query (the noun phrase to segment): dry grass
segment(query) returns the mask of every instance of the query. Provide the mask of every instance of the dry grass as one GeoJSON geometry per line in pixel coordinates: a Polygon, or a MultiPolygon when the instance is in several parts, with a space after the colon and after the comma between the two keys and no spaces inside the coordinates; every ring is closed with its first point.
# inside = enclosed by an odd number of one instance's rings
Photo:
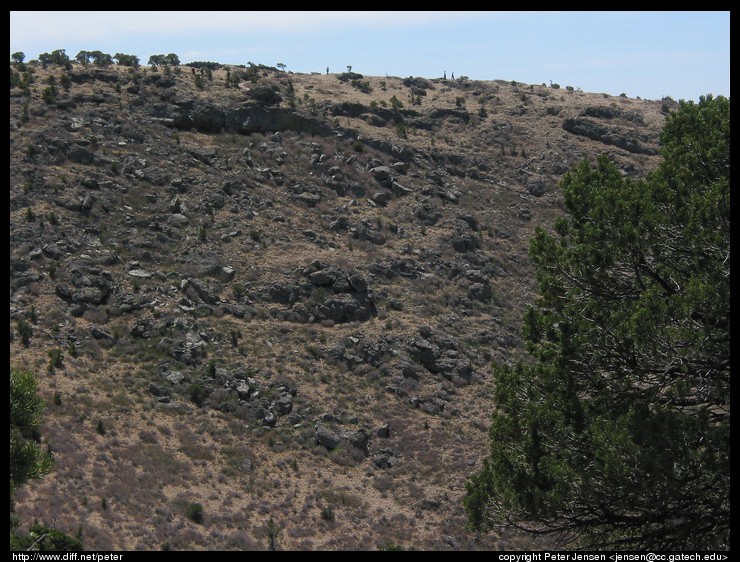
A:
{"type": "MultiPolygon", "coordinates": [[[[658,103],[497,81],[475,82],[430,81],[420,105],[412,105],[402,77],[364,77],[372,92],[368,95],[332,76],[267,73],[260,82],[295,88],[295,112],[329,122],[341,135],[322,137],[288,131],[279,134],[207,134],[149,126],[145,143],[137,143],[91,120],[71,140],[97,138],[96,156],[107,163],[92,168],[72,163],[44,165],[38,175],[24,150],[48,132],[52,122],[69,117],[41,102],[41,83],[59,69],[38,69],[29,122],[11,130],[11,230],[23,239],[11,255],[23,259],[42,242],[79,241],[75,250],[56,259],[45,256],[27,266],[38,277],[11,290],[11,308],[23,317],[38,314],[28,348],[22,345],[12,318],[11,364],[39,373],[41,394],[48,406],[42,434],[55,450],[55,471],[18,492],[16,514],[22,521],[43,520],[75,535],[80,528],[85,548],[107,550],[267,550],[266,526],[271,516],[280,529],[280,550],[374,550],[397,546],[416,549],[529,550],[542,545],[512,534],[476,536],[465,530],[464,484],[486,455],[492,362],[512,361],[520,353],[519,318],[536,289],[526,247],[535,225],[549,225],[562,211],[554,163],[566,167],[605,147],[562,132],[562,119],[579,115],[585,106],[616,107],[639,112],[652,132],[663,122],[658,103]],[[307,281],[300,271],[316,259],[368,279],[379,313],[363,323],[299,323],[283,316],[299,305],[311,306],[310,292],[291,305],[265,301],[260,293],[273,282],[299,287],[307,281]],[[214,407],[235,397],[220,379],[203,408],[192,403],[187,388],[192,381],[211,381],[209,362],[233,376],[254,378],[263,397],[276,398],[281,384],[294,388],[293,419],[283,415],[272,429],[257,422],[245,403],[223,412],[214,407]],[[110,301],[73,315],[54,290],[82,254],[98,257],[106,249],[120,258],[102,267],[116,282],[115,294],[143,304],[131,312],[119,313],[110,301]],[[474,384],[458,386],[416,364],[418,380],[404,378],[397,363],[424,326],[455,338],[475,368],[474,384]],[[391,120],[379,128],[365,118],[329,114],[324,104],[355,103],[389,109],[393,95],[412,111],[456,110],[461,97],[471,119],[438,118],[430,130],[411,124],[402,139],[391,120]],[[346,448],[330,451],[315,442],[314,424],[324,413],[337,417],[336,430],[369,432],[388,423],[391,437],[370,439],[369,460],[346,448]],[[400,160],[381,143],[415,151],[406,171],[396,179],[411,192],[378,207],[366,199],[379,188],[367,168],[400,160]],[[115,185],[106,207],[88,216],[55,203],[57,197],[80,197],[91,171],[115,185]],[[132,180],[122,165],[136,158],[183,180],[179,187],[132,180]],[[205,335],[204,356],[187,365],[173,359],[173,349],[188,333],[205,335]],[[489,275],[493,296],[489,302],[469,301],[467,271],[476,269],[489,275]],[[219,302],[190,312],[182,309],[183,302],[202,304],[195,288],[180,289],[180,282],[190,277],[204,280],[219,302]],[[475,217],[477,250],[463,253],[453,246],[466,214],[475,217]],[[161,215],[176,195],[191,219],[185,227],[166,230],[161,215]],[[412,396],[447,398],[451,412],[435,416],[411,405],[412,396]],[[170,387],[170,403],[157,402],[149,384],[165,386],[163,373],[183,371],[184,383],[170,387]],[[309,162],[316,151],[341,174],[338,191],[309,162]],[[49,348],[67,349],[76,340],[77,357],[65,353],[64,366],[47,375],[49,348]],[[357,354],[385,342],[386,348],[352,364],[332,356],[337,347],[357,354]],[[233,280],[202,273],[203,261],[236,268],[233,280]],[[370,459],[379,451],[393,451],[401,462],[392,468],[377,468],[370,459]],[[353,234],[361,225],[384,234],[384,245],[357,239],[353,234]],[[136,282],[125,270],[134,261],[157,276],[136,282]],[[202,525],[187,519],[184,507],[193,501],[204,506],[202,525]],[[311,208],[292,197],[299,189],[320,194],[321,201],[311,208]],[[527,187],[531,173],[542,177],[547,190],[536,198],[527,187]],[[225,311],[239,301],[255,309],[241,318],[225,311]],[[210,147],[217,153],[215,166],[191,156],[210,147]],[[149,323],[149,338],[130,333],[137,322],[149,323]],[[346,217],[348,228],[329,229],[338,216],[346,217]],[[96,328],[114,339],[90,336],[96,328]],[[521,208],[529,210],[531,220],[519,218],[521,208]],[[434,190],[455,192],[454,201],[434,190]],[[38,220],[27,221],[30,206],[38,220]],[[321,515],[331,507],[333,519],[321,515]]],[[[144,127],[133,102],[142,94],[158,100],[163,91],[142,81],[139,94],[99,81],[73,85],[71,95],[109,97],[94,110],[103,120],[117,116],[127,127],[144,127]]],[[[242,104],[252,84],[225,88],[225,70],[217,70],[202,92],[196,90],[188,73],[177,74],[173,94],[217,101],[222,106],[242,104]]],[[[607,147],[617,162],[647,170],[656,160],[607,147]]],[[[11,96],[11,120],[19,113],[20,101],[11,96]]]]}

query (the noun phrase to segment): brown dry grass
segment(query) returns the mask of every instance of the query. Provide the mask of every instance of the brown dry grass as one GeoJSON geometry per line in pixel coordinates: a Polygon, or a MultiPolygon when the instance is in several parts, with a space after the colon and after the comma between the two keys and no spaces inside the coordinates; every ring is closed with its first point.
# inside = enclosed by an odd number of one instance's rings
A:
{"type": "MultiPolygon", "coordinates": [[[[118,241],[105,227],[106,218],[82,218],[15,180],[11,185],[11,224],[29,230],[27,254],[40,234],[39,224],[25,220],[28,205],[41,217],[54,211],[62,225],[86,226],[123,260],[108,267],[126,294],[150,295],[160,302],[138,312],[134,319],[154,321],[166,314],[180,316],[178,280],[197,273],[184,257],[205,248],[238,270],[232,282],[208,281],[224,303],[234,303],[234,285],[254,286],[269,280],[295,281],[297,272],[315,259],[367,275],[370,264],[405,258],[424,267],[420,278],[371,278],[380,313],[366,322],[333,325],[289,323],[271,316],[283,306],[266,303],[254,319],[222,315],[187,319],[222,340],[209,342],[209,359],[226,369],[249,368],[266,393],[270,383],[282,379],[297,389],[294,407],[304,418],[296,427],[283,417],[272,430],[237,414],[193,405],[184,389],[173,391],[171,404],[162,404],[148,391],[160,361],[171,360],[158,343],[129,336],[134,317],[108,315],[104,305],[75,318],[61,305],[49,275],[16,293],[22,304],[31,302],[40,316],[28,349],[16,337],[10,344],[11,365],[39,373],[41,394],[48,406],[42,434],[55,450],[56,470],[18,493],[16,515],[27,525],[37,517],[73,535],[80,530],[86,548],[93,550],[267,550],[266,524],[272,517],[281,530],[280,550],[375,550],[394,545],[417,549],[531,549],[539,544],[511,534],[477,536],[467,531],[462,503],[467,478],[481,466],[487,447],[492,361],[513,361],[520,353],[518,333],[521,314],[536,289],[526,247],[535,224],[548,225],[562,210],[555,177],[545,177],[551,187],[539,198],[528,193],[525,179],[556,158],[571,165],[580,157],[597,154],[604,147],[563,133],[560,123],[588,106],[615,106],[640,111],[648,129],[657,130],[662,120],[658,103],[499,81],[466,83],[432,80],[420,107],[410,104],[408,88],[400,77],[363,77],[373,91],[367,95],[329,75],[267,74],[262,81],[295,86],[296,112],[328,120],[355,136],[320,139],[289,132],[280,134],[287,158],[280,168],[287,176],[318,188],[323,198],[314,210],[291,204],[282,188],[235,166],[229,177],[245,177],[245,196],[271,203],[238,220],[242,235],[223,243],[219,236],[232,230],[235,219],[229,204],[197,218],[208,222],[208,240],[200,241],[195,219],[171,241],[158,241],[156,262],[143,264],[163,276],[134,283],[124,272],[127,261],[144,259],[146,249],[118,241]],[[392,163],[392,157],[367,145],[358,153],[351,144],[356,138],[381,140],[425,154],[476,156],[489,167],[478,175],[448,163],[439,165],[460,195],[458,204],[419,195],[430,183],[431,162],[414,160],[399,181],[416,192],[375,208],[364,197],[340,196],[306,171],[310,142],[319,142],[332,165],[372,186],[366,162],[392,163]],[[404,381],[410,395],[400,396],[385,388],[400,381],[392,361],[352,368],[331,361],[328,350],[352,337],[369,342],[395,337],[391,358],[425,326],[451,333],[475,362],[475,384],[459,387],[418,367],[420,381],[404,381]],[[379,128],[362,119],[324,114],[325,103],[389,104],[393,96],[417,112],[457,108],[460,97],[474,118],[466,125],[449,119],[432,131],[411,127],[406,138],[399,138],[392,123],[379,128]],[[460,303],[467,291],[466,281],[450,277],[441,263],[464,263],[465,258],[450,247],[458,215],[472,212],[478,221],[479,253],[490,257],[499,273],[490,279],[495,298],[465,311],[460,303]],[[402,459],[398,466],[383,470],[344,451],[328,452],[314,441],[314,421],[325,412],[341,417],[343,429],[391,427],[390,438],[372,438],[370,452],[393,450],[402,459]],[[68,333],[87,334],[96,325],[117,336],[115,345],[85,337],[77,358],[65,352],[64,367],[47,375],[48,348],[61,346],[68,333]],[[356,224],[361,220],[378,227],[388,240],[381,246],[352,239],[348,233],[325,230],[329,219],[341,210],[356,224]],[[409,405],[410,396],[448,395],[456,413],[437,417],[409,405]],[[422,225],[413,216],[413,205],[431,201],[442,217],[435,225],[422,225]],[[184,510],[191,501],[203,505],[203,525],[189,521],[184,510]],[[327,241],[319,245],[301,234],[310,228],[327,241]],[[532,211],[530,222],[515,217],[522,206],[532,211]],[[227,343],[231,332],[240,333],[237,345],[227,343]],[[333,521],[321,517],[327,506],[333,510],[333,521]],[[96,430],[99,420],[107,430],[103,436],[96,430]],[[401,237],[391,225],[404,227],[401,237]],[[52,403],[57,392],[62,405],[52,403]]],[[[112,160],[134,155],[156,162],[157,146],[170,146],[184,152],[209,147],[239,163],[246,148],[258,166],[279,167],[258,149],[271,135],[205,135],[194,131],[153,130],[148,145],[120,144],[102,138],[98,154],[112,160]]],[[[212,99],[223,105],[241,103],[250,84],[243,82],[240,90],[224,87],[225,70],[218,70],[203,92],[196,90],[186,69],[177,78],[175,92],[212,99]]],[[[33,95],[31,120],[10,134],[14,151],[45,131],[53,111],[42,104],[39,86],[33,95]]],[[[158,187],[144,183],[119,193],[113,215],[146,211],[147,196],[172,197],[158,187]]],[[[110,84],[96,82],[72,86],[73,94],[110,96],[107,111],[125,111],[135,96],[110,84]]],[[[47,189],[75,190],[87,170],[70,163],[43,169],[47,189]]],[[[193,159],[186,174],[192,185],[218,186],[211,168],[193,159]]],[[[617,160],[648,169],[656,159],[609,148],[617,160]]],[[[181,193],[184,203],[197,207],[199,195],[181,193]]],[[[37,83],[58,70],[37,71],[37,83]]],[[[201,366],[187,372],[192,380],[203,374],[201,366]]]]}

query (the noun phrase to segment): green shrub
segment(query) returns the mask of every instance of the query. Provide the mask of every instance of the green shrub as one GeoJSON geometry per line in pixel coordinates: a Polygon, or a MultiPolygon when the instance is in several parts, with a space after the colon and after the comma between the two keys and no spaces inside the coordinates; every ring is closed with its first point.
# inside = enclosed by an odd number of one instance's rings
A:
{"type": "Polygon", "coordinates": [[[188,388],[190,400],[198,406],[202,406],[207,398],[208,394],[207,390],[204,386],[199,383],[192,383],[188,388]]]}
{"type": "Polygon", "coordinates": [[[26,320],[22,319],[18,319],[16,322],[17,329],[22,342],[25,347],[29,346],[31,336],[33,335],[33,329],[31,325],[26,320]]]}
{"type": "Polygon", "coordinates": [[[186,514],[187,518],[194,522],[198,524],[202,524],[203,520],[203,508],[201,504],[197,503],[189,503],[186,508],[186,514]]]}
{"type": "Polygon", "coordinates": [[[321,518],[326,521],[334,521],[335,519],[335,515],[332,507],[330,506],[325,506],[321,511],[321,518]]]}
{"type": "Polygon", "coordinates": [[[48,351],[48,355],[50,359],[48,370],[49,373],[53,373],[56,368],[61,368],[63,365],[63,352],[60,348],[55,348],[48,351]]]}
{"type": "Polygon", "coordinates": [[[49,104],[53,104],[56,100],[57,95],[58,91],[55,85],[50,85],[42,91],[42,99],[45,103],[49,104]]]}
{"type": "Polygon", "coordinates": [[[399,109],[403,108],[403,104],[395,95],[389,100],[391,105],[394,109],[399,109]]]}
{"type": "Polygon", "coordinates": [[[83,545],[80,540],[55,529],[36,522],[29,529],[29,535],[25,536],[19,536],[11,533],[10,540],[10,551],[27,551],[32,549],[38,551],[52,551],[75,552],[83,550],[83,545]]]}

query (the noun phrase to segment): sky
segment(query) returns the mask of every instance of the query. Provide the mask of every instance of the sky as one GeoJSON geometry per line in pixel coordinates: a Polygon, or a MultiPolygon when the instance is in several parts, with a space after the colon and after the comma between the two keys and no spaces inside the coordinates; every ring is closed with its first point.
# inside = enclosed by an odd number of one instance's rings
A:
{"type": "Polygon", "coordinates": [[[472,80],[513,80],[526,84],[558,84],[589,92],[656,100],[666,97],[696,101],[705,94],[730,96],[730,11],[525,11],[179,11],[10,11],[10,55],[21,50],[28,61],[61,48],[73,59],[80,50],[136,55],[144,65],[152,54],[177,54],[181,62],[209,61],[225,64],[285,65],[285,70],[300,73],[340,73],[350,70],[368,76],[447,78],[466,76],[472,80]]]}

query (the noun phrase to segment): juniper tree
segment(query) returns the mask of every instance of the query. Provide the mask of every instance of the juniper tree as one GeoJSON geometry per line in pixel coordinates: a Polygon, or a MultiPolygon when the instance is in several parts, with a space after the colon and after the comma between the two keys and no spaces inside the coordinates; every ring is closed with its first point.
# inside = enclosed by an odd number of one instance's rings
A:
{"type": "Polygon", "coordinates": [[[678,110],[668,115],[661,136],[661,165],[641,180],[624,178],[617,167],[604,156],[593,163],[582,161],[561,180],[567,214],[549,231],[537,227],[529,252],[537,269],[538,299],[525,315],[523,333],[531,359],[495,369],[495,409],[490,430],[490,452],[481,471],[469,480],[464,502],[472,528],[512,527],[555,537],[564,545],[597,549],[729,550],[730,544],[730,99],[709,95],[697,102],[681,102],[678,110]]]}

